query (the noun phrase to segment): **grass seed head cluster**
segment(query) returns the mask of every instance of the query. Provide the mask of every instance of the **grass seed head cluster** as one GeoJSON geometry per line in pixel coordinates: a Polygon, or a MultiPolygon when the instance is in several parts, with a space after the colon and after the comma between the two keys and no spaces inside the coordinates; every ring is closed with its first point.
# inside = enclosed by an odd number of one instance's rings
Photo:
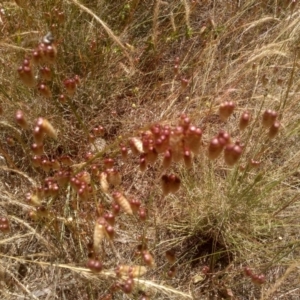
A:
{"type": "Polygon", "coordinates": [[[0,156],[0,286],[3,299],[26,297],[37,299],[233,299],[297,299],[296,273],[299,268],[299,161],[299,48],[299,1],[130,1],[24,0],[20,1],[4,1],[0,6],[1,35],[0,40],[0,123],[1,133],[0,156]]]}

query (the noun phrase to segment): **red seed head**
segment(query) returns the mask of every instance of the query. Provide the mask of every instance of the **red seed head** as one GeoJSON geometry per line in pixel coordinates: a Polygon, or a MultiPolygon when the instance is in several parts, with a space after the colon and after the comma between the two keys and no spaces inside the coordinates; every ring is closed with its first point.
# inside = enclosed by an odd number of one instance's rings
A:
{"type": "Polygon", "coordinates": [[[267,110],[263,113],[262,120],[262,122],[263,126],[268,128],[272,126],[274,123],[277,117],[277,113],[274,111],[269,109],[267,110]]]}
{"type": "Polygon", "coordinates": [[[275,121],[271,126],[269,129],[268,135],[270,139],[272,139],[276,137],[279,131],[280,127],[280,123],[279,121],[275,121]]]}
{"type": "Polygon", "coordinates": [[[219,141],[219,139],[215,137],[211,141],[208,148],[208,155],[209,159],[213,160],[217,158],[218,158],[221,153],[223,149],[223,147],[219,141]]]}
{"type": "Polygon", "coordinates": [[[219,115],[222,121],[227,121],[227,120],[233,112],[235,107],[235,104],[231,101],[226,101],[222,103],[219,108],[219,115]]]}
{"type": "Polygon", "coordinates": [[[241,131],[245,129],[249,124],[251,119],[251,116],[248,111],[244,111],[246,112],[243,112],[240,118],[239,124],[239,128],[241,131]]]}
{"type": "Polygon", "coordinates": [[[25,117],[23,111],[19,110],[18,109],[15,116],[15,120],[18,125],[24,129],[27,129],[29,127],[25,117]]]}

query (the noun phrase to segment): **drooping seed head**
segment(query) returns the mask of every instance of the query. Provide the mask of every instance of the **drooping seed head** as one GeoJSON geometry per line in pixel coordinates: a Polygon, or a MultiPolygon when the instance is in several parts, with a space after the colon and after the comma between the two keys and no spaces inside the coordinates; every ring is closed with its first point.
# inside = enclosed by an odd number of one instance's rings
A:
{"type": "Polygon", "coordinates": [[[244,111],[246,112],[243,112],[240,118],[239,124],[239,128],[241,131],[245,129],[247,129],[245,128],[249,125],[251,118],[251,116],[249,112],[248,111],[244,111]]]}
{"type": "Polygon", "coordinates": [[[237,162],[241,156],[243,150],[241,146],[237,144],[230,144],[226,146],[225,145],[224,154],[224,158],[225,162],[228,166],[232,166],[237,163],[237,162]]]}
{"type": "Polygon", "coordinates": [[[42,83],[42,84],[39,85],[38,88],[39,93],[46,98],[51,98],[52,96],[52,94],[48,86],[42,83]]]}
{"type": "Polygon", "coordinates": [[[27,121],[24,115],[23,111],[19,110],[18,109],[15,115],[15,120],[18,125],[22,128],[24,129],[28,129],[29,126],[27,121]]]}
{"type": "Polygon", "coordinates": [[[234,110],[235,106],[235,104],[231,101],[226,101],[222,103],[221,104],[219,108],[219,115],[221,119],[221,120],[225,122],[230,117],[234,110]]]}
{"type": "Polygon", "coordinates": [[[269,129],[268,135],[270,139],[272,139],[276,137],[279,131],[280,127],[280,123],[279,121],[275,121],[271,126],[269,129]]]}
{"type": "Polygon", "coordinates": [[[263,126],[268,128],[272,126],[276,120],[277,116],[277,112],[274,111],[270,109],[267,109],[263,114],[262,118],[262,122],[263,126]]]}

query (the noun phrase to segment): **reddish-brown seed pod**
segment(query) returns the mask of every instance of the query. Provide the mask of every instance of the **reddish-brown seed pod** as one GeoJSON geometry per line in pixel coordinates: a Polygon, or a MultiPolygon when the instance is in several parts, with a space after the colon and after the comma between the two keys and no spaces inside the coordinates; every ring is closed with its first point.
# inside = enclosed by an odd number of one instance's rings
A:
{"type": "Polygon", "coordinates": [[[103,218],[99,218],[95,223],[94,229],[93,240],[93,248],[95,253],[98,254],[100,253],[101,248],[101,244],[106,235],[106,231],[105,226],[106,222],[103,218]]]}
{"type": "Polygon", "coordinates": [[[35,143],[31,145],[31,149],[34,154],[38,155],[42,155],[44,152],[44,148],[43,144],[38,145],[38,144],[35,143]]]}
{"type": "Polygon", "coordinates": [[[44,59],[46,63],[50,63],[51,64],[55,63],[57,55],[57,49],[55,45],[53,44],[49,45],[47,45],[44,50],[44,59]]]}
{"type": "Polygon", "coordinates": [[[276,120],[277,116],[277,112],[274,111],[269,109],[267,110],[263,113],[262,120],[262,122],[263,126],[268,128],[272,126],[276,120]]]}
{"type": "Polygon", "coordinates": [[[225,145],[224,154],[224,158],[225,162],[228,166],[232,166],[237,163],[237,162],[241,156],[243,150],[241,146],[237,144],[230,144],[226,146],[225,145]]]}
{"type": "Polygon", "coordinates": [[[115,231],[114,230],[113,226],[112,226],[108,224],[106,224],[105,227],[106,233],[106,237],[111,240],[114,238],[115,231]]]}
{"type": "Polygon", "coordinates": [[[179,72],[179,67],[176,63],[176,65],[174,65],[173,71],[174,69],[174,73],[176,76],[179,72]]]}
{"type": "Polygon", "coordinates": [[[43,143],[44,137],[44,133],[40,126],[35,126],[33,130],[33,136],[36,144],[38,145],[42,145],[43,143]]]}
{"type": "Polygon", "coordinates": [[[171,267],[167,273],[168,277],[172,278],[176,276],[177,272],[177,270],[175,266],[171,266],[171,267]]]}
{"type": "Polygon", "coordinates": [[[120,185],[122,181],[122,178],[120,173],[116,168],[106,169],[107,176],[107,180],[109,184],[115,187],[120,185]]]}
{"type": "Polygon", "coordinates": [[[30,66],[30,65],[25,65],[18,67],[18,73],[20,78],[24,85],[25,85],[28,87],[34,87],[36,83],[35,80],[34,75],[30,66]]]}
{"type": "Polygon", "coordinates": [[[181,78],[181,89],[184,89],[188,86],[189,80],[185,78],[181,78]]]}
{"type": "Polygon", "coordinates": [[[165,256],[167,260],[170,264],[174,264],[176,261],[175,251],[172,248],[171,250],[167,250],[165,253],[165,256]]]}
{"type": "Polygon", "coordinates": [[[26,196],[26,202],[31,205],[36,206],[40,206],[41,204],[41,199],[43,195],[41,195],[37,193],[31,194],[33,193],[27,193],[26,196]]]}
{"type": "Polygon", "coordinates": [[[145,264],[150,267],[153,268],[155,266],[155,262],[153,256],[148,250],[144,250],[142,253],[142,257],[145,264]]]}
{"type": "Polygon", "coordinates": [[[165,196],[169,194],[170,192],[169,179],[168,174],[167,176],[166,174],[161,177],[161,182],[163,194],[165,196]]]}
{"type": "Polygon", "coordinates": [[[89,184],[91,183],[91,176],[87,171],[83,171],[79,173],[76,176],[77,179],[84,183],[88,185],[89,184]]]}
{"type": "Polygon", "coordinates": [[[60,94],[58,98],[59,102],[63,104],[67,102],[67,100],[64,94],[60,94]]]}
{"type": "Polygon", "coordinates": [[[112,195],[114,199],[126,213],[132,215],[133,213],[132,209],[129,202],[124,195],[119,192],[114,192],[112,195]]]}
{"type": "Polygon", "coordinates": [[[33,166],[36,167],[40,167],[42,164],[42,160],[40,156],[35,155],[34,157],[33,155],[32,162],[33,166]]]}
{"type": "Polygon", "coordinates": [[[251,116],[248,111],[244,111],[246,112],[243,112],[240,118],[239,123],[239,128],[241,131],[245,129],[249,124],[251,119],[251,116]]]}
{"type": "Polygon", "coordinates": [[[53,159],[51,159],[51,162],[50,160],[52,170],[59,170],[60,169],[60,165],[58,161],[53,159]]]}
{"type": "Polygon", "coordinates": [[[4,233],[9,233],[10,229],[9,222],[7,218],[5,217],[1,217],[0,220],[0,231],[4,233]]]}
{"type": "Polygon", "coordinates": [[[65,79],[64,82],[63,82],[67,93],[69,96],[73,96],[75,94],[76,88],[76,83],[74,79],[65,79]]]}
{"type": "Polygon", "coordinates": [[[109,225],[114,226],[115,222],[115,215],[113,213],[109,212],[108,212],[103,215],[103,216],[106,221],[109,225]]]}
{"type": "Polygon", "coordinates": [[[193,153],[197,154],[199,151],[201,146],[202,130],[192,125],[186,130],[184,141],[185,139],[185,144],[193,153]]]}
{"type": "Polygon", "coordinates": [[[47,81],[51,81],[52,77],[52,73],[50,69],[50,68],[43,66],[45,67],[41,67],[40,69],[40,73],[41,79],[47,81]]]}
{"type": "Polygon", "coordinates": [[[15,115],[15,120],[16,122],[21,128],[26,129],[29,127],[28,124],[28,123],[24,115],[23,111],[19,110],[18,109],[15,115]]]}
{"type": "Polygon", "coordinates": [[[189,149],[185,149],[184,152],[184,163],[186,168],[189,169],[192,167],[192,155],[190,150],[189,149]]]}
{"type": "Polygon", "coordinates": [[[250,277],[254,276],[253,275],[252,270],[248,267],[244,267],[243,271],[244,271],[245,276],[250,277]]]}
{"type": "Polygon", "coordinates": [[[147,165],[146,154],[142,154],[140,157],[139,162],[139,167],[141,172],[145,172],[147,168],[147,165]]]}
{"type": "Polygon", "coordinates": [[[129,145],[134,155],[142,154],[143,152],[143,145],[142,141],[138,138],[134,137],[129,140],[129,145]]]}
{"type": "Polygon", "coordinates": [[[120,145],[120,149],[122,158],[123,160],[127,160],[128,156],[128,151],[127,147],[123,146],[125,145],[120,145]]]}
{"type": "Polygon", "coordinates": [[[73,162],[69,156],[68,155],[64,155],[60,157],[59,160],[60,161],[62,165],[66,166],[70,166],[74,163],[73,162]]]}
{"type": "Polygon", "coordinates": [[[11,137],[7,137],[6,140],[8,146],[14,146],[15,144],[15,140],[11,137]]]}
{"type": "Polygon", "coordinates": [[[211,141],[208,148],[208,158],[212,160],[214,160],[218,158],[222,151],[223,150],[223,146],[220,144],[219,139],[215,137],[211,141]]]}
{"type": "Polygon", "coordinates": [[[50,172],[51,168],[51,162],[49,160],[45,159],[43,159],[40,167],[46,172],[50,172]]]}
{"type": "Polygon", "coordinates": [[[181,181],[179,177],[173,174],[172,174],[168,176],[169,180],[169,187],[170,193],[175,193],[179,190],[181,183],[181,181]]]}
{"type": "Polygon", "coordinates": [[[269,129],[268,136],[271,139],[275,138],[277,135],[279,131],[280,126],[280,122],[279,121],[275,121],[271,126],[269,129]]]}
{"type": "Polygon", "coordinates": [[[117,216],[119,213],[120,212],[120,208],[119,204],[115,203],[113,203],[112,206],[112,211],[115,216],[117,216]]]}
{"type": "Polygon", "coordinates": [[[149,164],[154,164],[156,161],[158,157],[158,153],[157,152],[153,146],[151,146],[150,145],[149,150],[147,154],[146,159],[149,164]]]}
{"type": "Polygon", "coordinates": [[[137,213],[141,205],[141,201],[137,199],[133,198],[132,197],[129,201],[131,208],[133,212],[133,213],[137,213]]]}
{"type": "Polygon", "coordinates": [[[37,206],[36,208],[36,212],[39,217],[45,217],[49,216],[49,212],[47,208],[45,206],[41,205],[42,206],[37,206]]]}
{"type": "Polygon", "coordinates": [[[140,207],[138,211],[138,213],[140,220],[144,222],[145,220],[146,222],[147,216],[147,212],[145,208],[144,207],[140,207]]]}
{"type": "Polygon", "coordinates": [[[125,283],[121,285],[122,290],[125,294],[129,294],[131,293],[133,289],[134,281],[130,278],[129,278],[124,282],[125,283]]]}
{"type": "Polygon", "coordinates": [[[265,275],[261,274],[260,275],[252,274],[251,276],[251,280],[254,284],[259,285],[264,284],[266,280],[265,277],[265,275]]]}
{"type": "Polygon", "coordinates": [[[166,169],[170,167],[172,162],[172,154],[171,150],[166,150],[164,154],[162,165],[163,165],[163,169],[166,169]]]}
{"type": "Polygon", "coordinates": [[[43,118],[39,117],[36,124],[38,128],[39,126],[41,130],[47,135],[52,138],[57,139],[57,135],[56,131],[52,125],[47,119],[43,118]]]}
{"type": "Polygon", "coordinates": [[[202,272],[205,276],[206,275],[210,272],[210,270],[209,266],[206,265],[202,267],[202,272]]]}
{"type": "Polygon", "coordinates": [[[87,262],[87,266],[91,271],[95,272],[99,272],[101,271],[103,266],[102,267],[102,263],[98,260],[91,259],[87,262]]]}
{"type": "Polygon", "coordinates": [[[225,122],[230,117],[234,110],[235,106],[235,104],[231,101],[226,101],[222,103],[221,104],[219,108],[219,115],[221,119],[221,120],[225,122]]]}
{"type": "Polygon", "coordinates": [[[42,83],[42,84],[39,85],[38,88],[39,93],[46,98],[51,98],[52,96],[52,94],[48,86],[42,83]]]}
{"type": "Polygon", "coordinates": [[[114,159],[110,158],[105,158],[104,161],[104,165],[106,169],[113,168],[114,164],[114,159]]]}

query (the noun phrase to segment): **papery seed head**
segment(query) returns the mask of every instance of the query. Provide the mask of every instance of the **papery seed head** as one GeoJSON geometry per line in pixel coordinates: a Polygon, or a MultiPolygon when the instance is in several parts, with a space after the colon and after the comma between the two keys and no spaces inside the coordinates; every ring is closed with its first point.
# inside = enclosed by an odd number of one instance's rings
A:
{"type": "Polygon", "coordinates": [[[20,78],[24,85],[26,85],[28,87],[34,87],[36,83],[35,84],[35,80],[34,75],[30,66],[26,66],[26,65],[18,68],[18,73],[20,78]]]}
{"type": "Polygon", "coordinates": [[[147,168],[147,164],[146,155],[141,155],[139,160],[139,164],[140,170],[141,172],[145,172],[147,168]]]}
{"type": "Polygon", "coordinates": [[[129,144],[131,149],[133,153],[134,154],[136,155],[144,153],[143,152],[143,145],[142,141],[138,138],[134,137],[129,140],[129,144]]]}
{"type": "Polygon", "coordinates": [[[107,180],[109,184],[115,187],[120,185],[122,181],[122,178],[120,173],[116,168],[106,169],[107,176],[107,180]]]}
{"type": "Polygon", "coordinates": [[[52,138],[57,139],[57,135],[56,131],[52,125],[47,119],[39,117],[37,121],[37,125],[42,131],[43,132],[47,135],[52,138]]]}
{"type": "Polygon", "coordinates": [[[111,158],[105,158],[104,161],[104,165],[106,169],[113,168],[114,164],[114,160],[111,158]]]}
{"type": "Polygon", "coordinates": [[[129,202],[124,195],[119,192],[114,192],[112,195],[114,199],[126,213],[132,215],[133,213],[132,209],[129,202]]]}
{"type": "Polygon", "coordinates": [[[109,184],[107,178],[107,174],[106,172],[102,172],[99,177],[100,183],[100,187],[102,191],[102,192],[107,193],[109,190],[109,184]]]}

